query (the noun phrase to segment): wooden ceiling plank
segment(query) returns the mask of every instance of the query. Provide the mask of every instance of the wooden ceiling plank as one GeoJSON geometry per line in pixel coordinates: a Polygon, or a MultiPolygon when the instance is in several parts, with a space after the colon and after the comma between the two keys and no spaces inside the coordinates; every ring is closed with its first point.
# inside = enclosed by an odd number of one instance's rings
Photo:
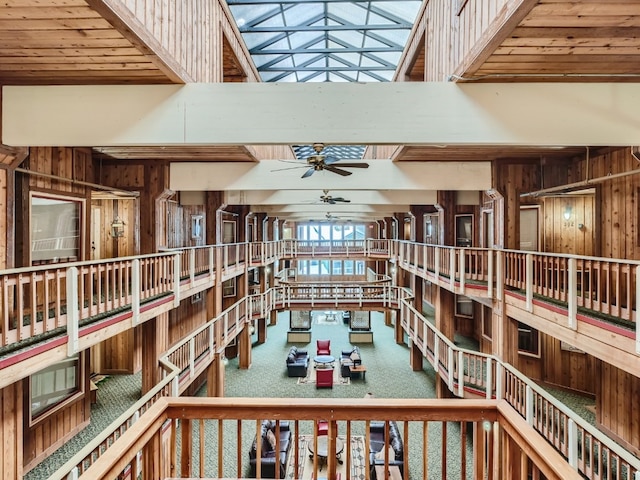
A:
{"type": "Polygon", "coordinates": [[[0,30],[11,31],[38,30],[48,30],[103,29],[110,27],[109,23],[100,17],[93,18],[47,19],[30,19],[16,20],[0,19],[0,30]]]}
{"type": "Polygon", "coordinates": [[[578,16],[631,16],[640,14],[640,6],[637,2],[629,3],[603,2],[593,3],[571,2],[563,2],[559,3],[554,3],[540,4],[531,11],[530,17],[541,16],[557,15],[578,16]]]}
{"type": "Polygon", "coordinates": [[[13,56],[9,57],[5,57],[0,49],[0,71],[6,63],[7,68],[13,68],[14,65],[20,65],[41,66],[45,69],[44,65],[53,65],[53,64],[70,66],[75,64],[80,68],[85,65],[90,65],[105,64],[114,65],[118,64],[123,65],[123,68],[128,68],[128,65],[135,65],[148,64],[151,68],[155,68],[148,58],[142,55],[138,51],[136,56],[132,55],[128,56],[101,56],[97,55],[80,57],[63,57],[59,56],[49,57],[43,56],[39,57],[29,56],[19,57],[13,56]]]}
{"type": "Polygon", "coordinates": [[[46,58],[59,57],[90,57],[94,56],[99,57],[143,57],[139,51],[131,46],[127,47],[119,47],[107,48],[103,47],[89,48],[77,48],[73,47],[67,48],[33,48],[25,45],[25,48],[4,48],[0,49],[0,54],[3,58],[20,57],[42,57],[46,58]]]}
{"type": "Polygon", "coordinates": [[[602,47],[623,48],[640,47],[640,38],[623,38],[617,37],[589,38],[580,37],[580,38],[530,38],[511,38],[504,41],[500,48],[503,49],[509,47],[521,48],[524,47],[552,48],[575,47],[586,48],[591,47],[595,48],[602,47]]]}
{"type": "Polygon", "coordinates": [[[537,3],[537,0],[513,0],[506,3],[499,14],[497,15],[490,28],[486,29],[482,36],[469,51],[456,70],[453,75],[461,77],[473,76],[477,70],[492,53],[504,40],[510,36],[513,30],[528,14],[537,3]]]}
{"type": "Polygon", "coordinates": [[[0,63],[0,72],[8,71],[12,71],[16,72],[33,70],[44,71],[84,71],[117,70],[123,71],[138,70],[148,70],[157,71],[157,67],[154,64],[150,63],[121,63],[117,64],[111,63],[83,63],[85,64],[73,63],[39,64],[40,65],[20,64],[15,63],[7,64],[0,63]]]}
{"type": "Polygon", "coordinates": [[[523,56],[532,55],[558,56],[571,55],[575,56],[594,55],[640,55],[640,45],[635,46],[623,47],[532,47],[517,47],[513,46],[496,48],[495,54],[499,56],[502,55],[510,55],[523,56]]]}
{"type": "Polygon", "coordinates": [[[0,20],[21,20],[25,19],[36,20],[65,19],[100,18],[100,15],[84,3],[84,6],[45,7],[41,6],[35,7],[4,7],[0,6],[0,20]]]}
{"type": "Polygon", "coordinates": [[[527,27],[578,27],[583,28],[588,27],[592,28],[599,27],[640,27],[640,15],[596,16],[576,16],[554,15],[547,15],[545,16],[530,16],[523,20],[520,25],[527,27]]]}
{"type": "Polygon", "coordinates": [[[564,25],[548,27],[539,26],[533,27],[518,26],[509,37],[514,38],[619,38],[636,38],[640,37],[640,28],[636,27],[630,27],[616,26],[593,28],[578,28],[574,26],[564,25]]]}

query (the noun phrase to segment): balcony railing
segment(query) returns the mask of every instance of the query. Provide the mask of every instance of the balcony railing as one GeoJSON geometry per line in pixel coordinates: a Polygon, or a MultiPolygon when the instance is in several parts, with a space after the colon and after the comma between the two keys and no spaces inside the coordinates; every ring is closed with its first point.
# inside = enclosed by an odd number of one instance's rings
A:
{"type": "MultiPolygon", "coordinates": [[[[262,420],[275,420],[276,440],[275,450],[280,452],[280,432],[290,432],[289,447],[286,454],[288,468],[298,473],[302,461],[307,463],[307,447],[317,448],[318,437],[313,434],[315,425],[321,420],[329,423],[326,471],[321,472],[317,455],[308,467],[313,470],[313,479],[321,475],[336,479],[338,455],[346,465],[346,472],[357,470],[365,480],[371,479],[370,430],[373,422],[395,422],[404,439],[403,469],[408,475],[410,449],[419,458],[423,476],[447,477],[447,462],[454,462],[462,472],[462,477],[485,478],[496,473],[498,478],[526,478],[529,473],[535,478],[562,479],[580,479],[579,475],[504,402],[481,400],[453,400],[343,399],[294,399],[206,398],[172,398],[159,400],[112,448],[112,454],[99,459],[91,470],[92,478],[98,480],[127,476],[136,477],[152,468],[158,478],[182,477],[246,478],[249,467],[248,452],[255,437],[260,438],[262,420]],[[461,445],[462,459],[447,452],[447,437],[458,436],[461,445]],[[435,450],[443,453],[437,460],[428,453],[435,450]],[[337,447],[339,443],[346,446],[340,455],[337,447]],[[417,433],[409,437],[410,429],[417,433]]],[[[256,462],[255,478],[263,478],[260,462],[256,462]]],[[[388,471],[390,459],[386,452],[383,463],[384,471],[388,471]]],[[[262,441],[256,443],[257,457],[261,457],[262,441]]],[[[389,435],[381,451],[389,452],[389,435]]],[[[282,478],[280,469],[276,468],[275,478],[282,478]]],[[[413,472],[414,478],[420,477],[420,472],[413,472]]]]}
{"type": "MultiPolygon", "coordinates": [[[[573,472],[578,472],[587,479],[616,478],[640,480],[640,460],[630,454],[512,367],[489,355],[458,348],[442,334],[412,306],[404,289],[394,287],[401,304],[400,321],[412,342],[445,381],[451,391],[461,397],[466,390],[487,399],[505,400],[527,425],[537,431],[565,460],[573,472]]],[[[265,318],[273,308],[291,303],[288,288],[274,288],[263,294],[246,297],[181,341],[163,356],[161,363],[167,374],[164,380],[151,392],[57,472],[52,478],[61,480],[70,475],[80,475],[102,455],[113,439],[132,426],[136,418],[163,395],[177,395],[215,359],[248,322],[257,317],[265,318]]],[[[403,417],[394,416],[391,411],[374,410],[370,418],[404,421],[403,417]]],[[[324,411],[311,419],[341,418],[328,416],[332,410],[323,402],[324,411]]],[[[304,415],[299,418],[290,412],[278,418],[307,419],[304,415]]],[[[101,478],[91,470],[92,478],[101,478]]],[[[266,415],[263,405],[260,415],[266,415]]],[[[454,422],[455,416],[447,419],[454,422]]],[[[416,402],[409,402],[415,408],[416,402]]],[[[238,419],[246,417],[231,416],[238,419]]]]}
{"type": "MultiPolygon", "coordinates": [[[[631,346],[635,354],[640,353],[640,332],[636,320],[636,311],[640,296],[639,261],[500,250],[446,247],[400,241],[370,240],[328,243],[287,240],[276,242],[211,246],[180,249],[151,255],[17,269],[0,272],[3,287],[0,291],[0,353],[5,354],[12,350],[67,333],[76,344],[80,328],[98,319],[124,311],[139,318],[142,303],[173,293],[176,302],[185,296],[213,285],[214,274],[219,270],[225,279],[241,273],[248,267],[246,260],[262,265],[286,251],[293,255],[300,250],[360,251],[371,257],[393,255],[400,266],[457,293],[489,297],[498,296],[505,290],[525,298],[527,310],[532,311],[535,298],[547,300],[567,309],[567,327],[577,330],[579,315],[592,315],[603,320],[594,327],[602,329],[614,324],[618,333],[634,340],[631,346]]],[[[342,295],[322,289],[315,292],[290,292],[292,301],[305,295],[316,304],[329,304],[342,295]]],[[[375,289],[362,293],[363,302],[375,297],[375,289]]]]}

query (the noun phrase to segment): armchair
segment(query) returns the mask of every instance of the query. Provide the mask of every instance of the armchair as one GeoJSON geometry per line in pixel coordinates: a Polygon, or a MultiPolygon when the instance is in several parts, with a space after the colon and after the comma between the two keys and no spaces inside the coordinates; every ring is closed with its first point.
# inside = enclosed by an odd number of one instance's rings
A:
{"type": "Polygon", "coordinates": [[[317,356],[326,355],[331,355],[330,348],[330,340],[317,340],[317,356]]]}

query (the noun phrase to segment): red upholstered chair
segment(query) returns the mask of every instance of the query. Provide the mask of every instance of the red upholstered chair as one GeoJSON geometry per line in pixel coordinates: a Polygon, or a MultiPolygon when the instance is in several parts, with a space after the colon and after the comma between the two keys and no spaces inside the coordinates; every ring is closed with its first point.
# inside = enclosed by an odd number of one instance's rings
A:
{"type": "Polygon", "coordinates": [[[317,340],[317,356],[324,355],[331,355],[330,348],[330,340],[317,340]]]}
{"type": "Polygon", "coordinates": [[[316,368],[316,388],[320,388],[324,387],[331,388],[333,387],[333,368],[316,368]]]}
{"type": "Polygon", "coordinates": [[[324,420],[319,420],[316,425],[316,432],[317,436],[324,436],[328,435],[328,430],[329,424],[328,426],[328,421],[324,420]]]}

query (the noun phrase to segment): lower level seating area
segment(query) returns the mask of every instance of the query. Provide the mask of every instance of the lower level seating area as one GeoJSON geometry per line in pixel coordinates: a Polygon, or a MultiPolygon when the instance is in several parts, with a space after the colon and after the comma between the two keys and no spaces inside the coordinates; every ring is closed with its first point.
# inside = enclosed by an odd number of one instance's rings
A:
{"type": "Polygon", "coordinates": [[[262,423],[261,433],[259,441],[261,442],[261,458],[257,459],[257,443],[258,439],[254,439],[249,454],[249,458],[252,476],[256,475],[257,464],[260,463],[260,473],[262,478],[276,478],[276,467],[280,469],[279,478],[285,478],[285,474],[288,457],[291,444],[291,432],[287,421],[280,422],[279,427],[279,439],[278,452],[276,452],[277,441],[276,440],[276,422],[268,420],[262,423]]]}

